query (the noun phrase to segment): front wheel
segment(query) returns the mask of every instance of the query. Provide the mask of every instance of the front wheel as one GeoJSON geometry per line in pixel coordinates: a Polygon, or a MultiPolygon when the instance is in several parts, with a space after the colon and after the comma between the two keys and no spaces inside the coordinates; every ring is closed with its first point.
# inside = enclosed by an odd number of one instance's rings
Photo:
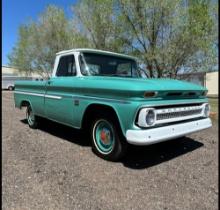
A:
{"type": "Polygon", "coordinates": [[[93,121],[91,128],[92,146],[94,152],[100,157],[104,159],[112,161],[116,161],[120,159],[125,153],[127,147],[127,143],[123,136],[121,135],[120,134],[120,129],[117,125],[117,124],[118,123],[113,120],[101,117],[93,121]]]}
{"type": "Polygon", "coordinates": [[[27,105],[26,113],[26,117],[29,127],[34,129],[37,128],[38,125],[37,116],[35,116],[32,109],[30,105],[28,107],[27,105]]]}

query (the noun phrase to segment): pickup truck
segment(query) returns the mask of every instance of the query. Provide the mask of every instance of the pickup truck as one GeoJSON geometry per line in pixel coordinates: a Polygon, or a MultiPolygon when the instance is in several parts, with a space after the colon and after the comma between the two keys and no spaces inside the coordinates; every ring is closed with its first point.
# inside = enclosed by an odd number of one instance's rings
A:
{"type": "Polygon", "coordinates": [[[197,131],[211,127],[212,123],[209,117],[210,107],[206,95],[208,90],[201,86],[177,80],[169,79],[156,79],[144,78],[143,73],[138,67],[136,58],[126,55],[105,51],[90,49],[74,49],[57,52],[53,72],[51,78],[41,81],[16,81],[15,86],[14,97],[15,107],[19,108],[26,107],[26,116],[28,124],[30,128],[36,128],[39,124],[39,118],[44,118],[79,129],[84,129],[90,138],[93,150],[98,156],[107,160],[117,161],[124,155],[129,144],[142,145],[148,145],[172,139],[178,138],[197,131]]]}

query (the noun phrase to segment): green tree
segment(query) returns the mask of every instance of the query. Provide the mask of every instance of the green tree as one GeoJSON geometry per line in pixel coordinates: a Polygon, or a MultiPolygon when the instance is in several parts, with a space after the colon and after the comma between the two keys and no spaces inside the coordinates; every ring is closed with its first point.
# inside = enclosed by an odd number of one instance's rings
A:
{"type": "Polygon", "coordinates": [[[113,51],[120,52],[124,51],[123,44],[124,46],[123,38],[122,34],[123,34],[122,28],[118,18],[118,11],[117,6],[114,0],[92,0],[94,1],[86,0],[82,0],[73,5],[72,10],[74,15],[74,19],[78,29],[79,33],[81,33],[84,38],[85,36],[89,43],[88,46],[93,48],[113,51]]]}
{"type": "Polygon", "coordinates": [[[216,46],[218,43],[217,22],[218,16],[216,2],[209,0],[144,0],[80,0],[72,7],[73,17],[70,21],[66,18],[63,10],[55,6],[48,6],[44,12],[39,15],[39,19],[20,26],[18,41],[9,57],[10,65],[14,66],[27,73],[37,71],[46,76],[50,76],[53,66],[55,55],[58,51],[74,48],[82,48],[87,47],[132,54],[140,58],[140,62],[146,65],[146,70],[150,77],[175,77],[178,72],[182,69],[186,69],[203,71],[218,63],[216,46]]]}
{"type": "Polygon", "coordinates": [[[124,23],[124,28],[130,32],[130,39],[126,40],[128,45],[132,46],[131,51],[139,57],[140,57],[145,64],[150,77],[159,77],[168,76],[175,77],[179,70],[183,67],[191,67],[198,63],[198,61],[206,61],[202,55],[210,56],[210,48],[213,44],[215,31],[212,3],[208,0],[195,0],[190,1],[176,0],[168,0],[164,1],[156,0],[137,0],[133,1],[129,0],[119,0],[119,5],[122,12],[121,17],[124,23]]]}
{"type": "Polygon", "coordinates": [[[32,69],[31,64],[31,59],[30,55],[31,47],[30,41],[31,42],[30,38],[32,33],[32,27],[29,27],[25,25],[21,25],[19,29],[19,40],[14,48],[13,47],[12,53],[8,56],[9,58],[9,64],[12,66],[18,67],[20,71],[26,74],[27,75],[29,75],[32,69]]]}
{"type": "Polygon", "coordinates": [[[48,6],[46,10],[40,15],[38,21],[34,22],[33,21],[25,25],[22,25],[19,30],[19,35],[18,42],[9,56],[9,61],[10,65],[15,66],[28,74],[31,72],[38,72],[47,77],[51,75],[52,70],[56,53],[59,51],[69,49],[77,46],[76,43],[79,39],[78,34],[74,30],[66,18],[63,10],[57,7],[53,6],[48,6]]]}

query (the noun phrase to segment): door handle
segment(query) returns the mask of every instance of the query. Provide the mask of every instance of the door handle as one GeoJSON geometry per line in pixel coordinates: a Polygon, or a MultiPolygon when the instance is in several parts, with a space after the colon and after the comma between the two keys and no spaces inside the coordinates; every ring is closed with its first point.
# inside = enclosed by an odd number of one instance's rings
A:
{"type": "Polygon", "coordinates": [[[52,81],[48,81],[47,83],[48,85],[52,84],[52,81]]]}

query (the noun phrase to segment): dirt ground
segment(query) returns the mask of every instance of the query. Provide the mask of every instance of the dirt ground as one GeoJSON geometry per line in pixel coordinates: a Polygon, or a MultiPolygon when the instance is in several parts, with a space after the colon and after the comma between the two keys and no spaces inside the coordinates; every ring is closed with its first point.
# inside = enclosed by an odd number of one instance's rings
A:
{"type": "Polygon", "coordinates": [[[145,147],[130,147],[127,156],[120,162],[114,163],[103,160],[94,155],[82,132],[46,120],[39,129],[35,130],[30,129],[25,120],[25,110],[14,109],[12,92],[3,91],[3,104],[2,111],[3,115],[2,124],[2,149],[3,155],[2,164],[2,193],[3,209],[14,209],[19,210],[32,209],[75,209],[79,210],[96,209],[102,210],[127,209],[141,210],[140,209],[154,210],[168,209],[172,210],[179,209],[201,209],[218,209],[218,122],[214,120],[212,128],[183,138],[145,147]]]}

